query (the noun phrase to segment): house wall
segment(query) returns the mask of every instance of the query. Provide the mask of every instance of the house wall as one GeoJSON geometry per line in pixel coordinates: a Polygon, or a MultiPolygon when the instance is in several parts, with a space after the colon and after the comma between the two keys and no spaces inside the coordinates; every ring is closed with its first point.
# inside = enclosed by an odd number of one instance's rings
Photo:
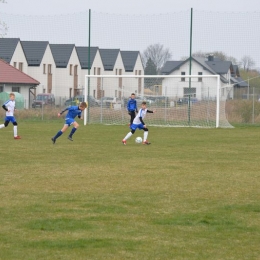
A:
{"type": "MultiPolygon", "coordinates": [[[[100,74],[104,74],[104,69],[100,54],[99,50],[97,50],[95,57],[93,61],[92,66],[90,70],[90,75],[97,75],[100,68],[100,74]]],[[[90,81],[90,92],[89,94],[94,97],[97,98],[98,85],[98,81],[97,78],[91,78],[90,81]]],[[[81,76],[80,83],[83,88],[85,88],[85,85],[88,89],[88,82],[86,82],[86,80],[85,76],[88,75],[88,69],[82,69],[81,72],[81,76]]]]}
{"type": "Polygon", "coordinates": [[[79,79],[81,78],[81,74],[82,72],[80,67],[80,63],[76,52],[75,47],[74,47],[70,58],[66,68],[55,68],[55,80],[53,90],[53,94],[57,97],[69,97],[70,95],[70,89],[72,89],[72,95],[73,97],[74,83],[74,66],[78,66],[78,71],[77,69],[78,77],[78,81],[77,88],[81,87],[80,86],[79,79]],[[72,65],[72,73],[70,76],[70,65],[72,65]]]}
{"type": "Polygon", "coordinates": [[[47,47],[43,56],[40,66],[29,66],[28,69],[28,75],[29,75],[40,82],[40,85],[37,86],[35,93],[36,95],[40,93],[46,92],[47,94],[48,80],[48,67],[49,63],[51,65],[52,81],[52,91],[51,91],[55,96],[55,80],[56,82],[55,75],[56,75],[55,70],[55,64],[51,51],[49,44],[47,47]],[[45,74],[44,71],[44,63],[45,65],[45,74]]]}
{"type": "Polygon", "coordinates": [[[29,100],[29,90],[30,86],[29,85],[13,84],[4,84],[4,92],[13,92],[12,89],[14,87],[19,87],[20,91],[19,93],[23,96],[24,100],[24,108],[28,109],[30,107],[29,100]]]}
{"type": "MultiPolygon", "coordinates": [[[[120,79],[118,78],[103,78],[103,86],[101,86],[102,89],[104,94],[103,95],[103,96],[112,97],[118,97],[119,95],[119,91],[121,91],[120,84],[120,79]]],[[[124,64],[123,63],[121,53],[119,52],[114,66],[113,71],[108,71],[106,70],[105,69],[103,74],[108,75],[120,75],[119,71],[121,70],[122,74],[121,72],[122,75],[125,74],[124,64]]]]}
{"type": "MultiPolygon", "coordinates": [[[[144,78],[138,79],[140,78],[130,78],[132,79],[127,78],[123,78],[123,85],[124,91],[123,96],[127,98],[132,94],[130,93],[136,93],[137,96],[143,96],[144,94],[144,78]]],[[[141,58],[139,53],[134,68],[132,72],[126,72],[123,74],[128,75],[144,75],[144,70],[141,58]]]]}
{"type": "Polygon", "coordinates": [[[19,63],[20,63],[24,64],[22,65],[23,67],[22,72],[26,73],[27,75],[28,73],[28,66],[26,58],[24,53],[20,42],[19,41],[12,57],[11,62],[10,60],[10,65],[14,66],[14,63],[16,63],[16,68],[19,69],[19,63]]]}

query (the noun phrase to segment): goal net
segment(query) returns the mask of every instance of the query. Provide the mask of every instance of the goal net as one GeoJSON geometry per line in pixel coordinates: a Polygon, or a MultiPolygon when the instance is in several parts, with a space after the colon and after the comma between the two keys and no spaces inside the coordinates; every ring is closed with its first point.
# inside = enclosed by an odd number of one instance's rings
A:
{"type": "Polygon", "coordinates": [[[96,123],[105,124],[128,124],[130,119],[127,109],[127,103],[132,93],[135,93],[138,109],[140,108],[142,102],[145,101],[148,109],[155,110],[156,113],[145,118],[145,122],[149,125],[159,126],[192,127],[214,128],[218,127],[225,128],[232,128],[226,117],[225,108],[226,100],[232,98],[232,86],[222,83],[220,75],[143,75],[85,75],[85,88],[84,90],[85,100],[89,101],[89,106],[84,116],[84,124],[96,123]]]}

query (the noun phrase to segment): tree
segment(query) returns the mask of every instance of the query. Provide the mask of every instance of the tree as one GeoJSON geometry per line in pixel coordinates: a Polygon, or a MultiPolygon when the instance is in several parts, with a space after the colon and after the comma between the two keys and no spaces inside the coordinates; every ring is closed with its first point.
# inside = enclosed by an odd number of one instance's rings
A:
{"type": "MultiPolygon", "coordinates": [[[[0,37],[4,37],[6,35],[8,27],[7,27],[6,23],[0,20],[0,37]]],[[[6,1],[4,0],[0,0],[0,3],[6,3],[6,1]]]]}
{"type": "Polygon", "coordinates": [[[241,60],[241,65],[246,72],[247,70],[247,72],[252,69],[253,66],[255,66],[255,62],[254,61],[250,56],[246,55],[242,57],[241,60]]]}
{"type": "Polygon", "coordinates": [[[142,57],[143,63],[146,65],[149,59],[155,64],[157,73],[155,74],[159,74],[162,67],[164,66],[165,62],[171,59],[172,55],[169,50],[168,48],[163,48],[165,47],[161,44],[158,43],[148,46],[147,49],[143,52],[142,57]]]}
{"type": "Polygon", "coordinates": [[[144,72],[145,75],[157,75],[157,68],[154,62],[153,62],[151,58],[149,58],[146,64],[144,72]]]}

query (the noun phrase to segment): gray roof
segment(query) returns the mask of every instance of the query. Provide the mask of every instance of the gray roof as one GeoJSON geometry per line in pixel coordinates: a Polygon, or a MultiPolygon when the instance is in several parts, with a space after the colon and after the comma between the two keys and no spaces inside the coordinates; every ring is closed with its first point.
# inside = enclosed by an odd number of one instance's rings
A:
{"type": "Polygon", "coordinates": [[[114,68],[116,60],[118,56],[120,50],[118,49],[100,49],[100,53],[104,68],[105,71],[112,71],[114,68]]]}
{"type": "Polygon", "coordinates": [[[0,59],[2,59],[6,61],[6,62],[10,64],[11,58],[12,60],[13,55],[18,43],[21,40],[18,38],[1,38],[0,36],[0,59]]]}
{"type": "Polygon", "coordinates": [[[164,74],[169,74],[175,70],[180,68],[180,66],[185,62],[183,61],[167,61],[161,70],[161,73],[164,74]]]}
{"type": "Polygon", "coordinates": [[[74,47],[76,45],[72,44],[50,44],[51,51],[57,68],[66,68],[68,64],[70,58],[74,47]]]}
{"type": "Polygon", "coordinates": [[[124,66],[126,72],[133,72],[135,66],[139,53],[139,51],[121,51],[121,54],[124,66]]]}
{"type": "Polygon", "coordinates": [[[237,86],[240,87],[248,87],[248,83],[245,81],[240,77],[231,77],[231,83],[232,83],[237,86]]]}
{"type": "Polygon", "coordinates": [[[48,41],[21,41],[21,44],[28,64],[28,66],[40,66],[42,60],[47,47],[49,43],[48,41]]]}
{"type": "MultiPolygon", "coordinates": [[[[88,67],[89,61],[89,48],[87,47],[76,47],[76,50],[80,63],[82,69],[89,69],[89,65],[88,67]]],[[[90,47],[90,67],[91,69],[94,60],[97,53],[98,47],[90,47]]]]}
{"type": "Polygon", "coordinates": [[[232,65],[231,61],[226,61],[214,60],[212,61],[205,61],[206,64],[213,70],[218,74],[224,74],[228,73],[228,69],[229,70],[231,65],[232,65]]]}

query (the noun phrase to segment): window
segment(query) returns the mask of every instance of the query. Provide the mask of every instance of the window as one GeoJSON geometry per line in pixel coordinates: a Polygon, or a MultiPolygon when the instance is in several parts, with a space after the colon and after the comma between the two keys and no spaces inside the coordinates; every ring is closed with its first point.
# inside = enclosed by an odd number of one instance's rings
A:
{"type": "Polygon", "coordinates": [[[183,89],[184,91],[184,95],[182,96],[186,97],[190,97],[188,96],[192,97],[196,97],[196,88],[191,88],[188,87],[183,89]]]}
{"type": "MultiPolygon", "coordinates": [[[[202,82],[202,77],[198,77],[198,82],[202,82]]],[[[202,75],[203,73],[202,72],[198,72],[198,75],[202,75]]]]}
{"type": "MultiPolygon", "coordinates": [[[[181,81],[185,81],[185,78],[183,77],[182,76],[181,81]]],[[[185,75],[185,72],[181,72],[181,75],[185,75]]]]}
{"type": "Polygon", "coordinates": [[[15,67],[16,69],[17,64],[15,61],[13,64],[14,69],[15,67]]]}
{"type": "Polygon", "coordinates": [[[46,64],[43,64],[43,74],[46,74],[46,64]]]}
{"type": "Polygon", "coordinates": [[[0,86],[0,92],[3,92],[4,90],[4,86],[0,86]]]}
{"type": "Polygon", "coordinates": [[[115,73],[116,76],[118,72],[118,71],[116,68],[115,73]]]}
{"type": "Polygon", "coordinates": [[[96,75],[96,67],[94,67],[94,75],[96,75]]]}
{"type": "Polygon", "coordinates": [[[22,71],[23,71],[23,63],[20,62],[19,65],[19,70],[22,71]]]}
{"type": "Polygon", "coordinates": [[[74,65],[70,64],[70,73],[69,71],[70,75],[72,75],[72,72],[73,66],[74,65]]]}
{"type": "Polygon", "coordinates": [[[48,73],[49,75],[52,74],[52,65],[50,64],[48,64],[48,73]]]}
{"type": "Polygon", "coordinates": [[[12,92],[18,92],[19,94],[20,90],[20,87],[12,87],[12,92]]]}

